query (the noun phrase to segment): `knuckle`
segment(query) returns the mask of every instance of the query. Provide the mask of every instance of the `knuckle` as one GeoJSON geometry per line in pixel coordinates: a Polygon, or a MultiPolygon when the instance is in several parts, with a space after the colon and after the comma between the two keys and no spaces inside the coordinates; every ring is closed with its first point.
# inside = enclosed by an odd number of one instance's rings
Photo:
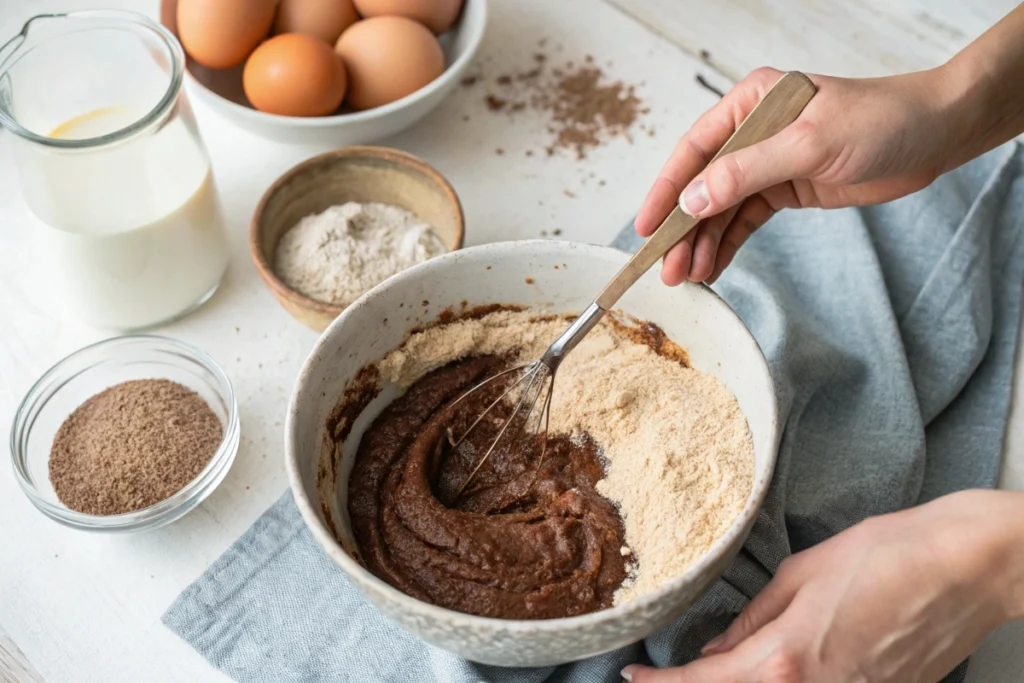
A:
{"type": "Polygon", "coordinates": [[[699,227],[698,244],[705,243],[713,248],[717,248],[723,234],[729,223],[725,212],[714,215],[702,223],[699,227]]]}
{"type": "Polygon", "coordinates": [[[803,663],[803,659],[797,651],[788,646],[782,645],[764,661],[762,672],[762,683],[804,683],[806,668],[803,663]]]}
{"type": "Polygon", "coordinates": [[[755,230],[757,226],[753,222],[748,219],[742,219],[738,221],[725,232],[719,246],[720,251],[724,250],[734,253],[739,250],[755,230]]]}
{"type": "Polygon", "coordinates": [[[788,146],[794,150],[799,150],[801,165],[809,170],[822,164],[826,154],[826,138],[821,126],[813,120],[799,120],[790,125],[788,146]]]}
{"type": "Polygon", "coordinates": [[[820,127],[813,121],[800,119],[790,125],[791,134],[796,142],[806,145],[810,145],[817,146],[821,140],[821,134],[820,127]]]}
{"type": "Polygon", "coordinates": [[[742,198],[742,192],[746,177],[746,172],[734,155],[726,155],[709,170],[706,182],[710,197],[722,206],[732,205],[742,198]]]}
{"type": "Polygon", "coordinates": [[[741,229],[737,233],[736,237],[737,241],[737,246],[741,245],[758,229],[759,225],[749,218],[743,218],[739,223],[741,229]]]}
{"type": "Polygon", "coordinates": [[[742,610],[732,626],[730,630],[735,629],[741,634],[748,635],[752,634],[757,630],[758,622],[758,612],[761,610],[756,601],[749,604],[742,610]]]}
{"type": "Polygon", "coordinates": [[[759,83],[763,83],[775,80],[782,76],[782,72],[772,67],[766,66],[762,66],[755,69],[749,74],[748,78],[759,83]]]}
{"type": "Polygon", "coordinates": [[[705,164],[710,162],[711,157],[703,147],[694,138],[691,130],[682,140],[699,159],[705,164]]]}

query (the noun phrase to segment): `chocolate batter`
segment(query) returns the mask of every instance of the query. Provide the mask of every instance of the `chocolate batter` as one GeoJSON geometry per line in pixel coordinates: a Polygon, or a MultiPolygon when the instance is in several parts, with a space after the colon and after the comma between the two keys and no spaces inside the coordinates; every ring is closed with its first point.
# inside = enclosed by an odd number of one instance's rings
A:
{"type": "Polygon", "coordinates": [[[624,544],[624,526],[616,508],[593,487],[605,475],[596,444],[585,438],[550,435],[542,464],[540,436],[504,439],[464,492],[456,498],[455,491],[488,448],[512,408],[499,405],[456,450],[451,444],[505,387],[500,381],[452,407],[452,402],[477,383],[507,367],[504,358],[476,357],[453,363],[423,377],[377,418],[362,438],[349,484],[349,512],[363,562],[374,574],[413,597],[451,609],[484,616],[517,619],[540,619],[572,616],[611,607],[613,594],[627,576],[620,549],[624,544]]]}

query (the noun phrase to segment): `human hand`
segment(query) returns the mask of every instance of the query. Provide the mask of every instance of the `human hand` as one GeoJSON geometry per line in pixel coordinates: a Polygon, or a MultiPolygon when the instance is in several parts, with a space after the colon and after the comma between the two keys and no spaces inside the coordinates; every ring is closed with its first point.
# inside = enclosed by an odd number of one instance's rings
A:
{"type": "Polygon", "coordinates": [[[920,507],[867,520],[821,544],[787,559],[769,585],[755,597],[721,637],[706,645],[703,658],[687,666],[661,670],[634,665],[624,668],[623,678],[634,683],[856,683],[935,683],[971,653],[990,630],[1006,620],[1024,617],[1024,494],[1000,491],[967,491],[946,496],[920,507]]]}
{"type": "Polygon", "coordinates": [[[665,284],[676,285],[684,281],[715,281],[743,243],[776,212],[784,208],[834,208],[885,202],[921,189],[947,169],[958,144],[958,127],[952,112],[958,80],[942,69],[878,79],[846,79],[809,75],[819,91],[794,123],[766,141],[728,155],[703,168],[783,72],[765,67],[751,73],[702,116],[681,139],[655,181],[634,222],[638,233],[646,237],[653,233],[677,202],[691,215],[708,218],[666,254],[661,275],[665,284]]]}

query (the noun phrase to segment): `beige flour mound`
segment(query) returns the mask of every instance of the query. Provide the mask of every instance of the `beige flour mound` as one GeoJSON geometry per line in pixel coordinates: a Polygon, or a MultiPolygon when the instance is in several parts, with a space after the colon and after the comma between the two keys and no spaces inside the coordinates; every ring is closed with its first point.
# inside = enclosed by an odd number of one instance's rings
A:
{"type": "MultiPolygon", "coordinates": [[[[588,433],[599,443],[608,462],[606,476],[598,485],[598,491],[619,506],[624,522],[628,546],[621,551],[631,576],[615,594],[616,605],[651,592],[681,573],[708,551],[740,513],[753,485],[753,447],[747,424],[735,398],[719,380],[664,357],[602,321],[564,361],[556,376],[550,430],[555,433],[588,433]]],[[[469,355],[510,354],[525,360],[535,360],[566,327],[565,319],[538,319],[534,312],[499,311],[479,318],[461,320],[419,331],[378,364],[383,378],[407,387],[430,371],[469,355]]]]}
{"type": "Polygon", "coordinates": [[[390,204],[347,202],[303,218],[283,235],[275,251],[274,271],[285,284],[311,298],[340,306],[347,306],[365,292],[394,274],[446,252],[447,248],[431,226],[409,211],[390,204]]]}

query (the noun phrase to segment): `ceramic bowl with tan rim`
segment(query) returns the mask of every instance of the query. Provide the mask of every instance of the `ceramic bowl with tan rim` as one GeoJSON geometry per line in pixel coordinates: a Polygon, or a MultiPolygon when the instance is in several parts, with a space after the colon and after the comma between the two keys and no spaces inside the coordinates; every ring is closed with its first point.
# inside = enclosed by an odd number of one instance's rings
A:
{"type": "Polygon", "coordinates": [[[678,618],[725,571],[749,534],[769,486],[780,439],[775,391],[766,361],[750,332],[731,308],[708,287],[688,283],[672,289],[664,286],[655,267],[621,298],[622,311],[656,324],[687,350],[692,366],[721,380],[736,398],[750,426],[754,449],[754,482],[740,514],[707,553],[685,571],[651,593],[612,608],[573,617],[531,621],[480,617],[438,607],[407,595],[369,572],[359,561],[348,512],[348,482],[361,436],[375,417],[401,392],[390,383],[348,423],[353,426],[338,449],[326,435],[326,422],[346,390],[363,388],[366,376],[359,371],[401,345],[408,332],[464,305],[514,304],[556,313],[579,313],[626,262],[628,255],[615,249],[574,243],[537,240],[482,245],[434,258],[386,280],[353,303],[325,330],[303,365],[291,398],[285,426],[286,467],[296,503],[312,535],[353,584],[383,615],[423,640],[475,662],[505,666],[550,666],[586,658],[639,641],[678,618]]]}
{"type": "Polygon", "coordinates": [[[396,205],[413,213],[433,227],[449,252],[461,249],[464,239],[464,217],[460,201],[451,185],[438,171],[416,156],[391,148],[363,146],[343,148],[313,157],[290,169],[268,188],[255,209],[250,228],[250,251],[257,270],[280,303],[293,317],[319,333],[342,312],[343,307],[313,299],[287,286],[273,271],[275,251],[282,236],[304,217],[350,201],[363,203],[374,202],[396,205]]]}

